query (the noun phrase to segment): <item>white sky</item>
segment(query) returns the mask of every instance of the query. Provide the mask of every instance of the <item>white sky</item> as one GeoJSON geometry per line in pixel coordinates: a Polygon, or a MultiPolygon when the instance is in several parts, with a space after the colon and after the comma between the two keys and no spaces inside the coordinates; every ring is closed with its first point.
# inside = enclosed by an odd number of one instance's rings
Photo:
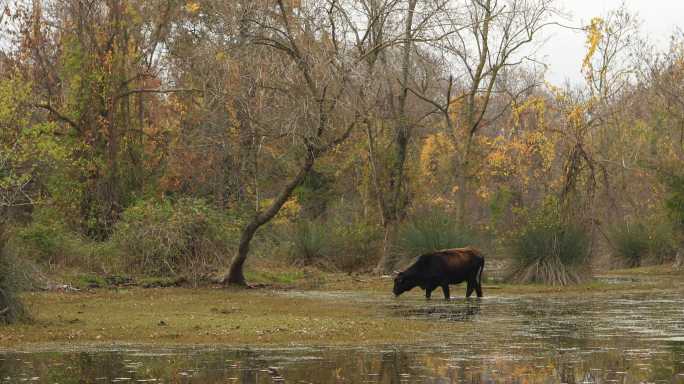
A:
{"type": "MultiPolygon", "coordinates": [[[[630,12],[635,12],[642,23],[642,34],[660,49],[667,49],[669,42],[669,38],[678,26],[684,30],[684,0],[556,0],[556,5],[565,13],[569,14],[571,19],[561,21],[566,25],[579,27],[587,24],[592,17],[604,15],[607,11],[619,8],[624,3],[630,12]]],[[[586,51],[585,45],[585,35],[580,31],[567,29],[559,27],[552,27],[547,30],[547,41],[537,53],[542,62],[548,64],[546,79],[555,84],[560,85],[566,80],[575,83],[582,81],[582,76],[580,71],[581,61],[586,51]]],[[[9,0],[0,0],[0,11],[7,4],[9,0]]],[[[4,40],[0,37],[0,48],[4,40]]]]}
{"type": "MultiPolygon", "coordinates": [[[[642,23],[642,34],[646,36],[648,40],[659,48],[664,49],[668,47],[670,35],[674,32],[676,27],[684,28],[684,0],[558,0],[557,5],[564,11],[571,14],[572,19],[563,23],[574,26],[586,25],[592,17],[604,15],[607,11],[618,8],[624,3],[629,11],[635,12],[642,23]]],[[[538,53],[543,56],[543,61],[549,65],[546,78],[551,82],[557,84],[563,83],[566,79],[573,83],[580,81],[582,77],[580,71],[581,61],[586,51],[585,44],[585,36],[579,31],[575,31],[554,27],[550,32],[550,38],[538,53]]]]}

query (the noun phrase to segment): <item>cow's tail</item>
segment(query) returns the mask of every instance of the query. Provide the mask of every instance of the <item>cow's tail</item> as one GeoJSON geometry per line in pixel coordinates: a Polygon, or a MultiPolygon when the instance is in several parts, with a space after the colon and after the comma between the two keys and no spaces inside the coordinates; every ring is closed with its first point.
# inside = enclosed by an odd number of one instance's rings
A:
{"type": "Polygon", "coordinates": [[[478,285],[481,286],[482,284],[482,276],[484,268],[485,263],[485,259],[483,255],[482,257],[481,262],[479,269],[478,276],[477,281],[478,279],[478,285]]]}

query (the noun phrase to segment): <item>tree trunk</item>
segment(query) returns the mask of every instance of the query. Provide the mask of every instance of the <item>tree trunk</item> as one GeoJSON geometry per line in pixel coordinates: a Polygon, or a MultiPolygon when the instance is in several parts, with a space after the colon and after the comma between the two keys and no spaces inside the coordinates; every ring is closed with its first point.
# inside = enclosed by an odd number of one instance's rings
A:
{"type": "Polygon", "coordinates": [[[464,110],[466,130],[466,142],[461,162],[461,171],[459,176],[458,213],[458,222],[461,227],[466,227],[466,212],[467,201],[470,191],[470,165],[473,139],[482,121],[488,106],[490,97],[498,71],[498,69],[494,68],[487,86],[484,97],[478,110],[478,95],[486,75],[485,67],[490,61],[489,37],[490,25],[492,20],[491,9],[491,0],[487,0],[482,3],[477,3],[483,8],[482,23],[481,28],[477,28],[475,34],[478,41],[479,58],[472,79],[468,95],[465,101],[464,110]]]}
{"type": "Polygon", "coordinates": [[[410,137],[411,127],[406,111],[410,74],[412,45],[413,41],[412,32],[414,12],[418,0],[409,0],[404,31],[405,41],[402,54],[402,88],[399,98],[398,125],[395,138],[396,158],[390,170],[388,192],[389,202],[382,205],[384,209],[383,216],[383,224],[385,228],[385,236],[383,242],[383,248],[381,257],[375,269],[378,274],[387,273],[394,263],[391,253],[391,247],[404,205],[402,198],[403,183],[405,176],[404,170],[407,152],[407,148],[410,137]]]}
{"type": "Polygon", "coordinates": [[[243,231],[241,237],[237,254],[231,264],[228,274],[224,280],[224,284],[231,284],[243,286],[247,285],[245,277],[244,278],[243,267],[249,251],[251,241],[259,226],[255,218],[243,231]]]}
{"type": "Polygon", "coordinates": [[[295,177],[289,182],[266,211],[258,212],[248,225],[243,229],[239,246],[238,251],[231,262],[229,270],[222,280],[223,285],[232,285],[247,286],[243,271],[244,264],[248,256],[250,244],[257,230],[263,225],[269,222],[278,212],[290,197],[295,188],[301,184],[312,168],[315,160],[315,155],[312,148],[308,148],[306,158],[299,171],[295,177]]]}
{"type": "Polygon", "coordinates": [[[385,198],[382,194],[382,188],[380,184],[375,155],[375,140],[372,131],[371,125],[367,124],[366,128],[368,143],[368,151],[371,174],[372,184],[376,198],[381,217],[382,225],[385,231],[379,260],[374,269],[374,273],[381,274],[385,272],[386,259],[388,258],[389,252],[389,246],[391,243],[391,239],[388,231],[391,219],[385,198]]]}
{"type": "Polygon", "coordinates": [[[470,164],[471,138],[469,135],[460,164],[460,171],[458,177],[458,213],[457,219],[458,225],[462,228],[466,227],[466,213],[467,201],[470,190],[470,178],[469,180],[470,164]]]}
{"type": "Polygon", "coordinates": [[[679,249],[676,254],[674,263],[673,264],[673,268],[676,269],[680,269],[684,267],[684,251],[681,249],[679,249]]]}
{"type": "Polygon", "coordinates": [[[381,256],[375,268],[374,272],[377,274],[385,274],[390,272],[395,266],[397,261],[397,257],[393,252],[392,245],[394,242],[398,228],[398,223],[394,220],[385,222],[384,235],[381,256]]]}
{"type": "Polygon", "coordinates": [[[5,244],[5,221],[7,220],[8,208],[4,206],[0,206],[0,252],[2,252],[4,248],[5,244]]]}

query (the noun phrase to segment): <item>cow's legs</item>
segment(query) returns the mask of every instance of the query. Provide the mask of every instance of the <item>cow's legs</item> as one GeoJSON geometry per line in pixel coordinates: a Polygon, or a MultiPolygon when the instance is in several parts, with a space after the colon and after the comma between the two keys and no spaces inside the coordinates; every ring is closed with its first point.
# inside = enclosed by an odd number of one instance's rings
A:
{"type": "Polygon", "coordinates": [[[433,291],[435,287],[429,286],[430,287],[426,287],[425,291],[426,299],[429,300],[430,300],[432,291],[433,291]]]}
{"type": "Polygon", "coordinates": [[[477,294],[478,299],[479,298],[483,297],[481,283],[482,282],[476,281],[475,285],[475,289],[477,294]]]}
{"type": "Polygon", "coordinates": [[[467,287],[466,298],[468,298],[472,295],[474,288],[475,290],[474,286],[477,284],[470,280],[468,280],[467,283],[467,287]]]}
{"type": "Polygon", "coordinates": [[[443,287],[442,288],[444,295],[445,300],[450,300],[449,284],[445,284],[441,286],[443,287]]]}

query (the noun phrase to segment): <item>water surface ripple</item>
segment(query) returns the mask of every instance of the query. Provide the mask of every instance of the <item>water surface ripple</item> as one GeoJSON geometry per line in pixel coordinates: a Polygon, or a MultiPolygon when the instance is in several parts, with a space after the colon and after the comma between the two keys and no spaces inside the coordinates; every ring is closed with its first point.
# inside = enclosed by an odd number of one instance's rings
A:
{"type": "MultiPolygon", "coordinates": [[[[464,325],[459,332],[446,331],[439,336],[440,343],[399,344],[372,348],[334,347],[309,348],[299,347],[264,349],[180,348],[172,349],[132,348],[101,350],[10,352],[0,353],[0,383],[304,383],[663,383],[684,383],[684,297],[677,291],[626,294],[542,297],[489,296],[481,300],[425,301],[414,296],[396,300],[365,294],[328,294],[328,300],[358,300],[361,305],[375,305],[379,316],[407,317],[424,321],[459,322],[464,325]]],[[[288,295],[307,295],[295,292],[288,295]]]]}

